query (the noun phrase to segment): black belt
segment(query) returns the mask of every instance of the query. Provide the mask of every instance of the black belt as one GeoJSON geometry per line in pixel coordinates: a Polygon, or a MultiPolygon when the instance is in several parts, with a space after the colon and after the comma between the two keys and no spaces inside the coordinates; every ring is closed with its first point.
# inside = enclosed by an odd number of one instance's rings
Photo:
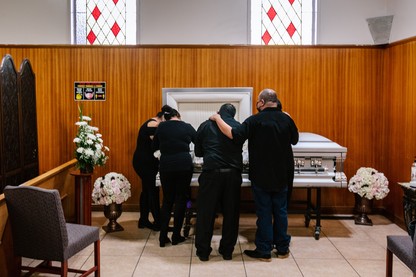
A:
{"type": "Polygon", "coordinates": [[[208,170],[208,172],[214,172],[223,173],[227,173],[231,172],[238,171],[238,169],[232,168],[219,168],[221,169],[216,169],[208,170]]]}

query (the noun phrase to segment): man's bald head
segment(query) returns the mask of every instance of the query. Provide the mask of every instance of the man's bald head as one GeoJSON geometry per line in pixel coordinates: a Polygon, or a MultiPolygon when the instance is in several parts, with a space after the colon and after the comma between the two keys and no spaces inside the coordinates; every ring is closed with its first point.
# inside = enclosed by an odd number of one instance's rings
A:
{"type": "Polygon", "coordinates": [[[262,90],[259,95],[259,100],[263,100],[264,102],[265,103],[270,102],[274,103],[278,103],[278,98],[276,92],[274,90],[270,89],[267,88],[267,89],[262,90]]]}

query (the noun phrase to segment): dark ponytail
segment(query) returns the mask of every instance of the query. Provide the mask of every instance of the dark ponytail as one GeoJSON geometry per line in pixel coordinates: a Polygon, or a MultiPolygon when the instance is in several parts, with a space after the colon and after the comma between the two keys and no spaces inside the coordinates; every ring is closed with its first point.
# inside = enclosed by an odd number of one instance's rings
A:
{"type": "Polygon", "coordinates": [[[170,109],[172,110],[168,112],[167,110],[164,114],[164,117],[166,121],[167,121],[173,118],[173,117],[177,117],[180,118],[180,116],[179,112],[175,109],[170,109]]]}

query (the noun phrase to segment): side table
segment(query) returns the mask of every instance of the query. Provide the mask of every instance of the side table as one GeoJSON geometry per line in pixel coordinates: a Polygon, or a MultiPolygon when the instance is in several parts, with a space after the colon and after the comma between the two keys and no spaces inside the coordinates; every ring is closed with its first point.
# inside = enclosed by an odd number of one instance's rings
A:
{"type": "Polygon", "coordinates": [[[410,183],[406,183],[402,182],[404,183],[398,183],[401,187],[404,193],[403,197],[403,201],[404,221],[408,232],[409,234],[409,223],[414,220],[416,219],[416,188],[414,188],[410,187],[410,183]]]}
{"type": "Polygon", "coordinates": [[[92,173],[80,173],[78,169],[77,171],[71,172],[71,175],[75,176],[75,203],[76,223],[84,225],[91,225],[91,220],[92,190],[92,173]]]}

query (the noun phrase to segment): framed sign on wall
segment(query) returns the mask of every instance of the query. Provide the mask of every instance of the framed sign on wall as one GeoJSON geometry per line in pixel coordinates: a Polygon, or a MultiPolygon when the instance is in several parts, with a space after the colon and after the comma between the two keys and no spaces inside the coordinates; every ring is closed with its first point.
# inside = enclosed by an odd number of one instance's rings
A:
{"type": "Polygon", "coordinates": [[[89,81],[87,82],[81,81],[77,81],[75,82],[74,83],[74,100],[77,101],[105,101],[106,99],[106,82],[93,82],[89,81]]]}

